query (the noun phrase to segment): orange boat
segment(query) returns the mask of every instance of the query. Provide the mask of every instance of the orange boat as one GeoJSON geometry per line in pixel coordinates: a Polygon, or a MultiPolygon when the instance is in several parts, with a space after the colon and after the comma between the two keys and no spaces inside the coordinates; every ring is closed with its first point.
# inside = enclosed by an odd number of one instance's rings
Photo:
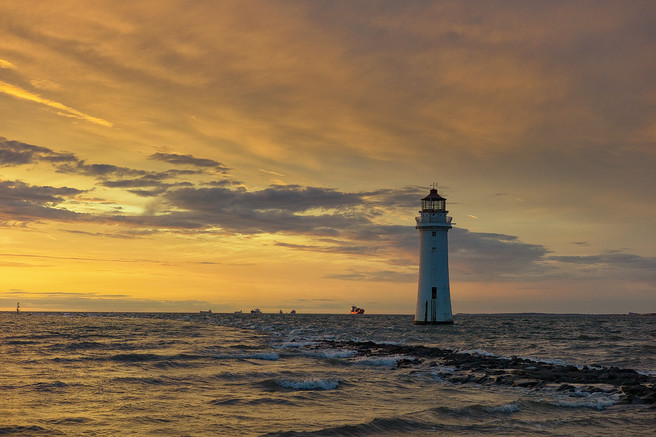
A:
{"type": "Polygon", "coordinates": [[[363,308],[355,307],[357,306],[352,306],[351,309],[351,314],[364,314],[365,310],[363,308]]]}

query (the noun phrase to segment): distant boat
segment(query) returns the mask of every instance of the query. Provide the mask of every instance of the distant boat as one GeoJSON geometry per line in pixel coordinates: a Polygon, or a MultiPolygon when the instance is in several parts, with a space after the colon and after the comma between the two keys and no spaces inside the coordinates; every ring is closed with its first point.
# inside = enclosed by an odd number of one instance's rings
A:
{"type": "Polygon", "coordinates": [[[211,309],[206,311],[202,310],[199,312],[202,314],[212,314],[212,310],[211,309]]]}
{"type": "Polygon", "coordinates": [[[292,309],[294,310],[291,310],[290,314],[296,314],[296,310],[292,309]]]}
{"type": "Polygon", "coordinates": [[[250,311],[252,315],[253,314],[260,314],[261,312],[259,308],[255,308],[257,309],[254,309],[250,311]]]}
{"type": "Polygon", "coordinates": [[[364,314],[365,310],[362,308],[357,307],[352,305],[350,313],[353,314],[364,314]]]}

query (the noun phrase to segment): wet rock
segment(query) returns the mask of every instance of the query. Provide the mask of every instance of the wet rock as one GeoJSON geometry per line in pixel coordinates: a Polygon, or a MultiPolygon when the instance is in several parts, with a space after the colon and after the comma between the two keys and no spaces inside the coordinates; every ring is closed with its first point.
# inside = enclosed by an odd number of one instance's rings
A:
{"type": "Polygon", "coordinates": [[[515,380],[513,384],[513,387],[534,388],[540,385],[541,383],[540,381],[534,380],[528,380],[523,379],[519,380],[515,380]]]}
{"type": "Polygon", "coordinates": [[[475,381],[478,384],[483,384],[490,383],[492,379],[489,375],[483,375],[475,381]]]}
{"type": "Polygon", "coordinates": [[[397,368],[409,367],[410,366],[421,364],[421,360],[417,359],[410,359],[402,358],[404,359],[400,359],[397,363],[397,368]]]}
{"type": "Polygon", "coordinates": [[[557,391],[574,391],[575,389],[576,388],[572,385],[568,384],[561,384],[557,389],[557,391]]]}
{"type": "Polygon", "coordinates": [[[515,379],[512,375],[508,374],[504,374],[502,375],[496,376],[492,378],[492,382],[495,384],[506,385],[513,385],[515,381],[515,379]]]}
{"type": "Polygon", "coordinates": [[[638,384],[634,384],[636,385],[624,386],[620,388],[622,392],[626,397],[627,403],[645,403],[649,404],[656,405],[656,386],[649,387],[644,385],[638,384]]]}
{"type": "Polygon", "coordinates": [[[572,365],[560,365],[536,362],[514,356],[510,358],[488,356],[466,353],[459,353],[453,350],[422,346],[405,346],[367,342],[325,340],[315,347],[329,347],[355,350],[359,356],[382,356],[401,355],[415,358],[406,358],[399,361],[397,367],[418,366],[428,359],[430,367],[447,366],[468,374],[453,375],[448,380],[453,383],[464,383],[495,384],[531,388],[539,388],[549,384],[559,385],[557,391],[576,391],[574,384],[587,386],[585,391],[592,393],[603,391],[594,385],[603,384],[617,389],[628,403],[644,403],[656,406],[656,377],[638,374],[635,370],[615,367],[603,367],[597,364],[580,368],[572,365]]]}

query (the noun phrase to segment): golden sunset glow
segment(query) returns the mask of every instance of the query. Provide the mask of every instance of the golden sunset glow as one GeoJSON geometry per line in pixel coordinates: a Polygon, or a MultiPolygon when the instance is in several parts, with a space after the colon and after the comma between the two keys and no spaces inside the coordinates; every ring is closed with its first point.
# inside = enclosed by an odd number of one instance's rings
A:
{"type": "Polygon", "coordinates": [[[656,312],[656,240],[652,218],[656,215],[655,81],[653,22],[656,16],[654,2],[569,2],[203,1],[4,2],[0,7],[0,309],[50,310],[73,311],[245,311],[259,306],[263,311],[346,312],[351,305],[366,307],[368,313],[413,313],[417,288],[418,237],[414,217],[431,184],[437,182],[456,224],[448,235],[453,312],[656,312]]]}

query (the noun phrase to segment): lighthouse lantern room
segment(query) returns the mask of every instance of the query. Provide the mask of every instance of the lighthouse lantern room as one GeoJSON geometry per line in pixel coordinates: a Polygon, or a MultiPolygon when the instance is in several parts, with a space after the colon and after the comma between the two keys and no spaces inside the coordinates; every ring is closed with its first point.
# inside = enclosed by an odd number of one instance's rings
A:
{"type": "Polygon", "coordinates": [[[450,298],[449,273],[448,266],[448,244],[447,233],[451,226],[452,217],[447,216],[446,199],[439,195],[436,188],[432,188],[428,196],[421,199],[422,205],[420,216],[416,218],[416,226],[420,234],[420,257],[417,304],[414,324],[453,324],[453,319],[450,298]]]}

